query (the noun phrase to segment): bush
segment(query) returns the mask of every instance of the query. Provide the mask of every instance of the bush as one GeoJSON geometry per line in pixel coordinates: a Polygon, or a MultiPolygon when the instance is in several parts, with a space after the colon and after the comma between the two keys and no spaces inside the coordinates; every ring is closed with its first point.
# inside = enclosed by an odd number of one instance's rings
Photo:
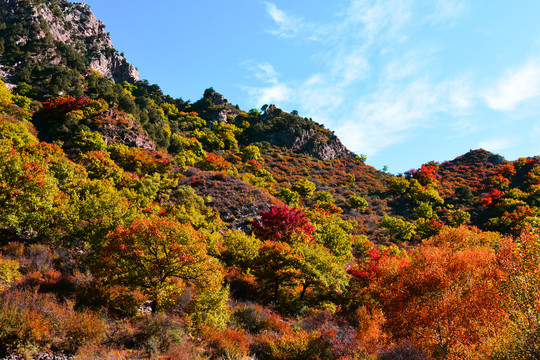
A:
{"type": "Polygon", "coordinates": [[[233,323],[245,330],[253,334],[257,334],[264,330],[269,329],[268,320],[271,314],[269,310],[264,308],[259,305],[252,305],[248,304],[236,309],[232,316],[233,323]]]}
{"type": "Polygon", "coordinates": [[[237,359],[243,359],[247,356],[249,347],[247,334],[242,330],[236,330],[228,328],[222,331],[217,331],[210,329],[205,329],[202,335],[206,341],[208,354],[211,359],[228,359],[232,360],[237,359]]]}
{"type": "Polygon", "coordinates": [[[394,346],[378,355],[377,360],[428,360],[433,359],[425,353],[417,346],[413,342],[407,341],[394,346]]]}
{"type": "Polygon", "coordinates": [[[296,192],[303,198],[311,198],[313,195],[316,189],[316,185],[312,182],[307,179],[303,178],[303,179],[299,180],[293,184],[292,189],[292,190],[296,192]]]}
{"type": "Polygon", "coordinates": [[[97,345],[103,340],[107,327],[104,321],[94,313],[87,311],[78,312],[74,310],[73,303],[58,303],[53,296],[28,292],[13,292],[0,299],[0,343],[4,346],[3,351],[11,350],[21,353],[28,352],[32,354],[48,349],[73,354],[79,347],[87,345],[97,345]]]}
{"type": "Polygon", "coordinates": [[[355,208],[363,210],[367,208],[369,204],[367,200],[361,197],[357,196],[351,196],[350,199],[350,203],[352,208],[355,208]]]}
{"type": "Polygon", "coordinates": [[[231,230],[225,234],[223,238],[224,254],[225,260],[228,261],[232,264],[240,266],[240,268],[244,269],[248,267],[254,259],[258,256],[260,244],[260,241],[253,236],[248,235],[242,231],[236,230],[231,230]]]}
{"type": "Polygon", "coordinates": [[[143,350],[149,355],[157,355],[160,353],[169,351],[173,346],[181,344],[185,341],[185,334],[180,322],[176,319],[163,314],[154,314],[143,318],[134,337],[136,345],[143,350]]]}
{"type": "Polygon", "coordinates": [[[21,275],[19,271],[19,265],[16,261],[10,260],[4,260],[0,255],[0,292],[4,291],[9,288],[12,283],[21,279],[21,275]]]}
{"type": "Polygon", "coordinates": [[[278,196],[282,199],[288,204],[296,204],[299,202],[300,198],[300,194],[295,191],[292,190],[286,187],[282,188],[278,196]]]}

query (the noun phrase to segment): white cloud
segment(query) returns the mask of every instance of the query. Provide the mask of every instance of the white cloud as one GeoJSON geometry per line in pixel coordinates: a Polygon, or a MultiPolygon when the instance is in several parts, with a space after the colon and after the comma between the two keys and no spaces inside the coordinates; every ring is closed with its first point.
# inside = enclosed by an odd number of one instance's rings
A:
{"type": "Polygon", "coordinates": [[[360,27],[362,37],[367,41],[371,42],[377,37],[386,35],[395,38],[402,28],[411,19],[411,0],[383,0],[377,1],[357,0],[353,0],[343,13],[344,19],[340,27],[341,29],[356,30],[360,27]]]}
{"type": "Polygon", "coordinates": [[[357,105],[352,113],[348,114],[350,120],[346,122],[336,130],[341,139],[350,146],[353,151],[372,155],[384,148],[396,143],[403,141],[405,137],[410,135],[409,131],[418,126],[430,126],[434,124],[425,121],[439,109],[439,94],[432,91],[432,85],[425,81],[416,81],[404,86],[387,84],[388,86],[376,93],[359,99],[357,105]]]}
{"type": "Polygon", "coordinates": [[[345,99],[345,95],[342,88],[330,85],[327,80],[320,75],[316,75],[299,86],[295,91],[294,101],[301,104],[304,112],[309,116],[315,117],[319,122],[323,122],[323,119],[331,119],[331,114],[334,113],[341,106],[345,99]]]}
{"type": "Polygon", "coordinates": [[[436,0],[433,4],[434,8],[432,14],[426,17],[426,21],[435,24],[451,24],[462,15],[466,8],[466,3],[462,0],[436,0]]]}
{"type": "Polygon", "coordinates": [[[422,53],[416,50],[410,50],[403,54],[392,56],[385,63],[382,76],[388,81],[397,81],[416,76],[421,73],[424,68],[429,64],[433,57],[433,50],[423,49],[422,53]]]}
{"type": "Polygon", "coordinates": [[[514,145],[513,141],[508,138],[502,137],[496,137],[479,142],[478,147],[493,152],[499,152],[510,148],[514,145]]]}
{"type": "Polygon", "coordinates": [[[249,72],[252,74],[247,77],[252,77],[261,81],[267,84],[277,84],[279,75],[275,69],[270,63],[266,62],[256,64],[253,60],[247,60],[240,63],[239,65],[245,68],[249,72]]]}
{"type": "Polygon", "coordinates": [[[519,68],[507,71],[505,75],[501,77],[495,86],[482,92],[483,97],[489,107],[495,110],[506,111],[512,111],[519,105],[529,99],[540,97],[540,61],[536,60],[530,60],[519,68]]]}
{"type": "Polygon", "coordinates": [[[389,146],[415,136],[415,128],[435,126],[438,113],[448,113],[454,116],[468,116],[479,100],[471,74],[460,74],[436,81],[428,78],[426,69],[437,62],[438,49],[434,44],[417,44],[410,41],[419,23],[423,23],[423,32],[431,26],[451,26],[465,10],[465,0],[439,0],[428,5],[418,0],[348,0],[337,14],[328,17],[327,23],[315,23],[300,17],[292,16],[271,3],[266,3],[266,11],[276,25],[270,33],[283,38],[295,38],[303,40],[319,40],[323,49],[313,56],[323,66],[303,80],[279,82],[275,69],[269,64],[267,74],[274,74],[272,86],[268,86],[269,82],[259,88],[250,88],[249,92],[258,104],[271,103],[292,105],[304,114],[335,128],[337,133],[347,146],[357,153],[374,154],[389,146]]]}
{"type": "Polygon", "coordinates": [[[289,14],[280,9],[274,4],[270,2],[265,2],[267,14],[270,16],[275,23],[277,27],[269,30],[268,32],[274,35],[284,38],[293,38],[301,35],[304,40],[319,40],[327,35],[329,30],[322,24],[317,24],[308,21],[301,17],[297,17],[289,14]]]}
{"type": "Polygon", "coordinates": [[[292,94],[292,89],[287,86],[287,85],[280,83],[274,85],[266,87],[260,88],[250,87],[246,88],[252,98],[254,98],[257,104],[279,104],[284,102],[290,99],[292,94]]]}
{"type": "Polygon", "coordinates": [[[275,4],[267,2],[266,5],[267,12],[272,18],[278,27],[270,32],[273,34],[283,37],[292,37],[298,33],[302,26],[302,19],[296,19],[288,15],[283,11],[277,8],[275,4]]]}
{"type": "MultiPolygon", "coordinates": [[[[469,78],[465,76],[455,79],[434,83],[427,78],[423,79],[415,72],[417,80],[395,82],[392,78],[388,78],[379,87],[377,91],[357,99],[354,111],[346,114],[347,120],[336,131],[340,137],[353,151],[372,155],[389,146],[403,141],[408,138],[416,136],[417,129],[421,128],[434,127],[440,125],[437,115],[441,113],[448,113],[456,115],[466,115],[474,105],[474,97],[471,93],[470,82],[469,78]]],[[[460,128],[454,128],[458,132],[466,132],[471,130],[461,123],[460,128]]]]}
{"type": "Polygon", "coordinates": [[[331,62],[332,71],[332,75],[342,80],[341,86],[346,86],[356,81],[365,79],[370,71],[370,66],[363,52],[356,50],[358,51],[346,53],[341,56],[335,57],[339,60],[335,60],[331,62]]]}
{"type": "Polygon", "coordinates": [[[469,110],[473,108],[475,104],[477,96],[470,80],[469,76],[464,76],[466,77],[457,78],[453,80],[448,83],[448,91],[449,111],[456,115],[463,115],[468,114],[469,110]]]}
{"type": "Polygon", "coordinates": [[[255,72],[255,77],[266,82],[274,84],[277,84],[278,81],[277,77],[277,73],[273,66],[267,62],[260,64],[258,64],[256,68],[260,71],[255,72]]]}

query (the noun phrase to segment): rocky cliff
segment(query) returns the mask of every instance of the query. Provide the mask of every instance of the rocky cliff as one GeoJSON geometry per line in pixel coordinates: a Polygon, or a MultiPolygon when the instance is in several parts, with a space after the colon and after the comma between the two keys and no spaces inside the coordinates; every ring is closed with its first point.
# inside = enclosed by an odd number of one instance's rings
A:
{"type": "Polygon", "coordinates": [[[312,120],[304,118],[284,112],[272,104],[266,108],[264,113],[261,118],[264,130],[257,136],[259,141],[266,141],[274,145],[287,147],[312,156],[324,161],[343,158],[354,157],[355,155],[343,145],[337,136],[331,131],[318,124],[312,120]]]}
{"type": "Polygon", "coordinates": [[[89,68],[99,72],[102,76],[113,79],[117,82],[127,81],[134,82],[139,80],[139,75],[135,67],[127,62],[124,56],[115,49],[102,21],[97,19],[86,4],[80,3],[73,3],[63,0],[0,0],[0,26],[1,38],[5,40],[0,44],[0,76],[9,83],[13,78],[21,77],[20,73],[31,63],[36,63],[42,66],[46,64],[57,65],[67,61],[72,63],[77,62],[79,70],[89,68]],[[21,53],[25,53],[23,57],[17,56],[21,53]]]}
{"type": "Polygon", "coordinates": [[[346,148],[335,134],[312,120],[288,113],[278,108],[273,104],[263,106],[263,113],[256,115],[252,112],[250,117],[242,115],[242,111],[228,102],[223,95],[210,88],[205,91],[203,98],[193,105],[193,109],[199,112],[204,119],[210,123],[228,122],[241,126],[243,121],[250,121],[250,127],[246,132],[245,143],[258,142],[267,142],[271,144],[292,149],[301,153],[307,154],[324,161],[356,156],[346,148]]]}

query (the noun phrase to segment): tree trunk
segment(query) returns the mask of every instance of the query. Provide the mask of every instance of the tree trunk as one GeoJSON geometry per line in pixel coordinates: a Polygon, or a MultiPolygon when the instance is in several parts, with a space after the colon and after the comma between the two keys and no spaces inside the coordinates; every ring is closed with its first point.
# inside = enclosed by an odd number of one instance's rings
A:
{"type": "Polygon", "coordinates": [[[302,291],[300,295],[300,300],[303,300],[303,298],[307,289],[310,285],[308,282],[305,282],[303,285],[302,291]]]}
{"type": "Polygon", "coordinates": [[[275,282],[274,293],[274,302],[277,303],[278,299],[278,298],[279,292],[278,294],[279,288],[279,282],[277,281],[275,282]]]}

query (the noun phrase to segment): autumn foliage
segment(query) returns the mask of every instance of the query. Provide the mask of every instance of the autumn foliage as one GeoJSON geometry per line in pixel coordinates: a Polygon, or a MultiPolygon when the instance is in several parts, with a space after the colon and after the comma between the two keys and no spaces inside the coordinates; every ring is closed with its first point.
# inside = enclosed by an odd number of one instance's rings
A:
{"type": "MultiPolygon", "coordinates": [[[[12,91],[0,80],[0,358],[40,358],[46,352],[82,359],[316,359],[320,360],[387,359],[533,359],[540,353],[540,231],[540,157],[509,161],[481,149],[442,163],[429,162],[396,177],[367,165],[365,157],[346,152],[332,132],[311,120],[270,105],[244,112],[210,88],[198,102],[174,99],[146,81],[115,83],[97,73],[84,71],[86,60],[66,44],[70,60],[54,65],[23,61],[14,68],[31,83],[18,83],[12,91]],[[80,62],[77,71],[69,68],[72,61],[80,62]]],[[[25,44],[24,53],[49,42],[45,36],[42,44],[25,44]]],[[[16,31],[19,26],[0,26],[0,32],[16,31]]],[[[19,43],[6,40],[6,49],[19,43]]]]}
{"type": "Polygon", "coordinates": [[[285,206],[283,207],[274,207],[269,211],[265,211],[261,213],[261,220],[254,220],[253,225],[253,231],[258,237],[264,240],[280,240],[286,242],[291,241],[291,237],[295,232],[310,236],[313,231],[313,226],[308,221],[303,212],[297,208],[290,208],[285,206]]]}
{"type": "Polygon", "coordinates": [[[201,290],[219,289],[221,285],[221,268],[215,260],[207,255],[205,246],[200,234],[188,224],[182,224],[158,218],[137,220],[129,227],[125,228],[121,226],[108,236],[107,242],[95,267],[96,274],[106,283],[117,284],[139,289],[150,297],[153,308],[166,305],[171,301],[171,297],[184,291],[186,287],[191,286],[201,290]]]}

